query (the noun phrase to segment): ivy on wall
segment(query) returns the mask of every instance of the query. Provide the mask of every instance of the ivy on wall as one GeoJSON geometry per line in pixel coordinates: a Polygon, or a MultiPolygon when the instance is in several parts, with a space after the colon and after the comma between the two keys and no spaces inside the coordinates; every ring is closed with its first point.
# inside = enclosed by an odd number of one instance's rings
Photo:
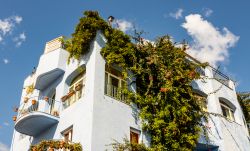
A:
{"type": "Polygon", "coordinates": [[[39,144],[30,146],[30,151],[54,151],[60,149],[72,151],[82,151],[82,147],[80,143],[71,143],[60,140],[54,141],[56,140],[49,140],[47,141],[41,141],[39,144]]]}
{"type": "Polygon", "coordinates": [[[179,150],[193,150],[197,143],[199,136],[202,114],[201,108],[198,104],[194,96],[191,85],[192,81],[201,76],[194,70],[198,67],[203,66],[200,64],[196,64],[188,60],[185,51],[185,44],[182,48],[178,47],[171,41],[169,36],[165,36],[157,38],[154,43],[145,42],[141,40],[140,35],[136,35],[134,44],[131,41],[131,37],[125,34],[121,31],[113,28],[94,11],[86,11],[83,16],[79,21],[71,38],[64,41],[65,48],[70,54],[69,59],[73,58],[78,60],[89,51],[91,42],[95,39],[97,31],[101,31],[107,40],[106,46],[102,48],[101,53],[108,65],[116,64],[122,68],[124,76],[128,78],[127,71],[131,71],[136,78],[137,90],[137,94],[130,94],[129,100],[133,103],[137,105],[140,110],[139,115],[143,122],[143,130],[150,134],[151,138],[151,145],[148,150],[166,151],[179,150]]]}

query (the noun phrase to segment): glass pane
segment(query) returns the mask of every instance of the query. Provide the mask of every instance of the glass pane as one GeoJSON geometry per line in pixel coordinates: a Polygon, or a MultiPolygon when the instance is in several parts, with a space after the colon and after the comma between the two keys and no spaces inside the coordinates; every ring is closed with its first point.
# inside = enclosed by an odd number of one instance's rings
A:
{"type": "Polygon", "coordinates": [[[119,79],[118,79],[114,77],[110,76],[110,78],[111,82],[110,80],[111,85],[112,85],[118,88],[119,84],[119,79]]]}

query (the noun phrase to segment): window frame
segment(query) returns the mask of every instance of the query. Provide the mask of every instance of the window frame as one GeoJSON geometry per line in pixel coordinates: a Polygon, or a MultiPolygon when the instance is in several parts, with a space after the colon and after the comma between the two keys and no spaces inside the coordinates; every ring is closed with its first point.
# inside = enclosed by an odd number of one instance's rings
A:
{"type": "Polygon", "coordinates": [[[234,109],[224,101],[221,99],[219,99],[219,101],[221,109],[222,116],[223,116],[227,119],[231,121],[235,121],[235,115],[234,117],[235,110],[236,109],[234,109]]]}
{"type": "Polygon", "coordinates": [[[140,142],[141,131],[137,129],[130,127],[130,140],[129,141],[130,141],[130,143],[133,143],[133,144],[139,144],[140,142]],[[134,135],[134,134],[137,135],[137,138],[136,138],[137,139],[136,142],[133,142],[133,138],[132,138],[133,136],[132,135],[134,135]],[[131,134],[133,134],[131,135],[131,134]]]}
{"type": "Polygon", "coordinates": [[[64,141],[67,142],[72,142],[73,140],[73,126],[70,127],[63,131],[61,133],[62,136],[64,141]],[[68,138],[66,139],[65,135],[67,135],[68,138]]]}

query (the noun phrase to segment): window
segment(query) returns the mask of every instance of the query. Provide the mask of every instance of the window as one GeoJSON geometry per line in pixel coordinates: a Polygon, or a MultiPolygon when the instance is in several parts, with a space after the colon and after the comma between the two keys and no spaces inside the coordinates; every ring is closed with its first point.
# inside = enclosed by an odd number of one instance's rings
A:
{"type": "Polygon", "coordinates": [[[207,112],[208,111],[207,107],[207,103],[206,98],[205,96],[198,94],[200,93],[196,93],[195,92],[194,97],[196,100],[198,104],[201,108],[203,111],[207,112]]]}
{"type": "Polygon", "coordinates": [[[72,142],[73,130],[73,128],[71,127],[69,128],[63,132],[62,131],[63,138],[65,142],[72,142]]]}
{"type": "Polygon", "coordinates": [[[139,143],[140,131],[133,128],[130,128],[130,142],[133,144],[138,144],[139,143]]]}
{"type": "Polygon", "coordinates": [[[70,85],[68,93],[68,97],[66,101],[64,103],[64,107],[67,107],[71,105],[81,98],[83,96],[83,92],[85,85],[85,78],[86,80],[85,73],[83,72],[81,73],[73,79],[70,85]]]}
{"type": "Polygon", "coordinates": [[[228,105],[224,102],[220,100],[220,104],[222,111],[222,115],[228,119],[232,121],[234,121],[235,120],[234,115],[234,110],[228,105]]]}
{"type": "Polygon", "coordinates": [[[108,68],[106,65],[105,78],[105,94],[109,96],[122,101],[126,99],[125,98],[124,94],[122,94],[121,89],[127,87],[127,84],[125,80],[124,80],[121,72],[111,67],[108,68]]]}

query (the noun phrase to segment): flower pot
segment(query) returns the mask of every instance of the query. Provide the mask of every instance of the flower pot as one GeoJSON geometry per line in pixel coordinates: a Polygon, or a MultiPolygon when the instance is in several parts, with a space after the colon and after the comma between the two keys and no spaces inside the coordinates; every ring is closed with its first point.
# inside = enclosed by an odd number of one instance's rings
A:
{"type": "Polygon", "coordinates": [[[49,101],[49,97],[45,96],[44,99],[47,103],[49,101]]]}
{"type": "Polygon", "coordinates": [[[24,103],[27,103],[29,99],[28,97],[24,97],[24,103]]]}
{"type": "Polygon", "coordinates": [[[62,97],[61,100],[63,102],[64,102],[68,99],[68,95],[66,95],[62,97]]]}
{"type": "Polygon", "coordinates": [[[68,98],[75,94],[75,91],[71,91],[67,94],[68,96],[68,98]]]}
{"type": "Polygon", "coordinates": [[[78,84],[75,88],[76,92],[77,91],[81,90],[83,85],[82,84],[78,84]]]}
{"type": "Polygon", "coordinates": [[[34,105],[38,102],[36,100],[32,100],[32,105],[34,105]]]}
{"type": "Polygon", "coordinates": [[[53,111],[53,115],[55,116],[59,116],[59,115],[58,111],[53,111]]]}
{"type": "Polygon", "coordinates": [[[14,122],[16,121],[17,117],[18,116],[13,116],[12,118],[14,122]]]}

